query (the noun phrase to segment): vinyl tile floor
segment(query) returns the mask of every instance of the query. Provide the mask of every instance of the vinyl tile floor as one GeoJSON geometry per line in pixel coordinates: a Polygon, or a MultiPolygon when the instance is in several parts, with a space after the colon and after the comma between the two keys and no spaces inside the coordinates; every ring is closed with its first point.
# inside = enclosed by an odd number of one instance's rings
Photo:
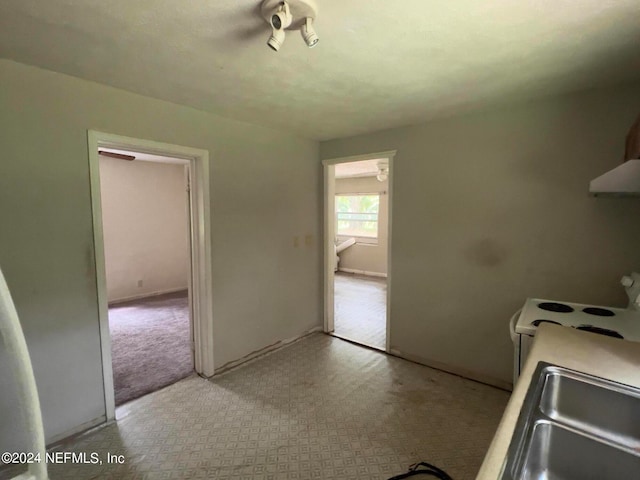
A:
{"type": "Polygon", "coordinates": [[[385,479],[406,471],[409,465],[419,461],[427,461],[444,469],[456,480],[474,479],[509,398],[507,392],[358,346],[324,334],[317,333],[210,380],[192,376],[119,408],[117,422],[95,430],[62,447],[64,451],[99,455],[103,465],[56,464],[49,466],[51,480],[116,479],[385,479]],[[107,453],[124,456],[124,464],[106,464],[107,453]]]}
{"type": "Polygon", "coordinates": [[[336,272],[334,283],[334,332],[337,336],[379,349],[384,350],[386,346],[386,303],[387,281],[383,278],[336,272]]]}

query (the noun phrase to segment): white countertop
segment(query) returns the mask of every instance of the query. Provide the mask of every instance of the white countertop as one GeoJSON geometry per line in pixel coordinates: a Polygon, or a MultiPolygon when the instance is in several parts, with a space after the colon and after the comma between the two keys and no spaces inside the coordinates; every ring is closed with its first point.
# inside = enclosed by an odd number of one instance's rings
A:
{"type": "Polygon", "coordinates": [[[540,360],[636,387],[640,387],[640,343],[618,339],[551,324],[542,324],[537,330],[534,343],[520,378],[515,387],[476,480],[493,480],[497,479],[502,467],[521,408],[533,374],[540,360]]]}

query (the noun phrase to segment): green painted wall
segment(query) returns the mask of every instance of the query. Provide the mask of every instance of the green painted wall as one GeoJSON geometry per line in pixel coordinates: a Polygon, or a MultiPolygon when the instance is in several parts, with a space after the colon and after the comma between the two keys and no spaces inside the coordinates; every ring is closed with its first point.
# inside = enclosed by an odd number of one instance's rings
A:
{"type": "MultiPolygon", "coordinates": [[[[321,169],[318,163],[318,143],[273,130],[251,125],[6,60],[0,60],[0,262],[14,297],[33,359],[48,439],[58,437],[105,413],[98,324],[87,143],[87,129],[205,149],[210,151],[215,359],[218,366],[283,339],[291,338],[321,323],[321,258],[319,237],[321,222],[321,169]],[[312,235],[314,245],[294,247],[293,236],[312,235]]],[[[15,443],[15,424],[3,420],[12,403],[5,378],[0,378],[0,410],[4,415],[0,427],[0,446],[9,451],[15,443]]]]}
{"type": "Polygon", "coordinates": [[[640,84],[547,99],[506,109],[492,110],[406,127],[320,143],[321,159],[396,150],[393,177],[390,336],[392,349],[486,380],[504,384],[511,381],[513,349],[508,330],[508,319],[530,296],[597,304],[626,306],[626,297],[618,279],[626,272],[640,269],[640,199],[598,199],[587,196],[589,181],[617,165],[623,158],[625,136],[640,109],[640,84]]]}

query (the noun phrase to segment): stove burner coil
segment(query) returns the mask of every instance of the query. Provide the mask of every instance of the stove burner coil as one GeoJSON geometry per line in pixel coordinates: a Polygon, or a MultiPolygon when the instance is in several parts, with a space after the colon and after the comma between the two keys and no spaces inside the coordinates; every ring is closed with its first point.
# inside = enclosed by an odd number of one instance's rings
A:
{"type": "Polygon", "coordinates": [[[538,327],[541,323],[548,323],[558,325],[562,325],[561,323],[556,321],[544,319],[537,319],[533,321],[532,320],[531,325],[538,327]]]}
{"type": "Polygon", "coordinates": [[[581,330],[599,334],[616,338],[623,339],[624,337],[619,333],[613,330],[593,326],[589,325],[581,325],[575,328],[578,330],[581,330]]]}
{"type": "Polygon", "coordinates": [[[612,311],[607,309],[595,307],[587,307],[582,310],[582,311],[588,314],[594,315],[598,316],[609,317],[615,316],[615,313],[612,311]]]}
{"type": "Polygon", "coordinates": [[[571,306],[564,304],[552,302],[543,302],[539,304],[538,303],[538,307],[544,310],[559,313],[569,313],[575,311],[571,306]]]}

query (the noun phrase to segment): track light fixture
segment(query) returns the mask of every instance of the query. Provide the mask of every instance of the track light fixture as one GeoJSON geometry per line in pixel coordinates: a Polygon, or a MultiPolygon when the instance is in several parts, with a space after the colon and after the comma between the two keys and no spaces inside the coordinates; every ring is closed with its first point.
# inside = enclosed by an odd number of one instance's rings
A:
{"type": "Polygon", "coordinates": [[[272,29],[272,33],[267,43],[269,47],[276,51],[278,51],[285,39],[285,34],[284,29],[290,26],[292,22],[292,18],[289,7],[288,2],[282,2],[279,7],[278,10],[271,15],[270,22],[272,29]]]}
{"type": "Polygon", "coordinates": [[[293,19],[290,10],[288,2],[282,2],[279,7],[277,11],[271,16],[271,24],[273,28],[278,30],[288,28],[291,24],[293,19]]]}
{"type": "Polygon", "coordinates": [[[300,30],[304,41],[309,48],[313,47],[318,43],[319,39],[313,25],[317,12],[317,8],[314,0],[290,0],[286,1],[276,0],[264,0],[261,7],[262,15],[269,24],[272,30],[271,34],[266,44],[274,51],[279,51],[285,39],[285,30],[300,30]]]}
{"type": "Polygon", "coordinates": [[[279,29],[273,28],[272,33],[267,43],[268,46],[275,51],[279,51],[279,50],[285,39],[285,33],[283,29],[279,29]]]}
{"type": "Polygon", "coordinates": [[[313,18],[307,17],[301,29],[301,33],[304,40],[309,48],[313,48],[318,43],[319,39],[315,30],[313,26],[313,18]]]}

